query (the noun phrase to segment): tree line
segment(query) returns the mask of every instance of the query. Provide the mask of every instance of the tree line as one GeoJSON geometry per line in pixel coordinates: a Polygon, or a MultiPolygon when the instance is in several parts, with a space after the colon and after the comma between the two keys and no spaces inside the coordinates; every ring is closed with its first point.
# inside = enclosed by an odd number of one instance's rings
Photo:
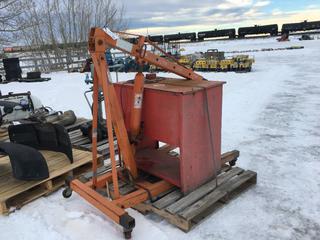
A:
{"type": "Polygon", "coordinates": [[[68,56],[73,54],[66,52],[67,47],[60,46],[70,46],[70,43],[86,42],[88,37],[89,29],[94,26],[99,27],[107,26],[111,29],[118,30],[123,30],[127,27],[124,18],[125,8],[115,0],[0,0],[0,47],[7,45],[44,46],[49,44],[52,48],[36,53],[38,57],[44,58],[48,63],[54,56],[58,61],[63,61],[63,56],[68,56]]]}
{"type": "Polygon", "coordinates": [[[105,26],[117,30],[126,28],[126,24],[123,17],[124,13],[124,6],[116,3],[114,0],[25,0],[0,0],[0,44],[13,43],[25,43],[31,45],[58,44],[80,42],[87,41],[88,34],[90,27],[97,26],[101,27],[105,26]]]}

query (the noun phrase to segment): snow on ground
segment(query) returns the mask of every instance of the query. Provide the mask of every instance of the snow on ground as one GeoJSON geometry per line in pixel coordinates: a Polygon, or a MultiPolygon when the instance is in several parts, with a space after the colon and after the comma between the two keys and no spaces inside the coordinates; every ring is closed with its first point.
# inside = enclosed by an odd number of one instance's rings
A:
{"type": "MultiPolygon", "coordinates": [[[[242,239],[319,239],[320,233],[320,84],[320,40],[299,42],[295,37],[291,42],[277,43],[274,38],[245,40],[208,42],[184,45],[186,52],[201,51],[211,48],[228,51],[252,49],[285,47],[295,45],[304,45],[305,49],[280,51],[249,53],[256,58],[252,73],[203,73],[206,78],[212,80],[222,80],[227,82],[224,88],[222,143],[222,151],[238,149],[242,152],[238,162],[239,167],[258,171],[258,182],[256,186],[232,201],[187,234],[182,232],[163,220],[153,215],[145,217],[133,210],[128,211],[136,220],[136,226],[133,232],[133,239],[223,239],[227,240],[242,239]]],[[[75,194],[69,199],[63,199],[60,191],[50,196],[40,198],[7,217],[0,216],[0,225],[1,239],[55,239],[81,240],[94,239],[122,239],[122,230],[75,194]]],[[[51,82],[37,83],[12,83],[0,86],[2,93],[12,91],[16,92],[29,90],[42,100],[44,104],[60,110],[74,109],[78,116],[90,117],[90,112],[82,94],[88,87],[84,82],[85,75],[77,73],[51,73],[51,82]]],[[[120,74],[120,78],[124,80],[133,78],[133,74],[120,74]]],[[[162,72],[162,76],[172,76],[162,72]]]]}

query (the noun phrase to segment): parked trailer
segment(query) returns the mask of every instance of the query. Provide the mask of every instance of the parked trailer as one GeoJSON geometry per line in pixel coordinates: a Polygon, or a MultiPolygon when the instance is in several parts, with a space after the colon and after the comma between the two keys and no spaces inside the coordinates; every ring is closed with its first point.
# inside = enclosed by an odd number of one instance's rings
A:
{"type": "Polygon", "coordinates": [[[176,34],[164,35],[164,42],[176,41],[185,40],[196,41],[196,33],[194,32],[190,33],[180,33],[176,34]]]}
{"type": "Polygon", "coordinates": [[[306,20],[305,25],[305,30],[315,30],[320,29],[320,21],[316,21],[308,22],[306,20]]]}
{"type": "Polygon", "coordinates": [[[260,26],[256,25],[252,27],[240,27],[238,30],[238,37],[241,38],[245,37],[246,35],[263,34],[271,34],[269,35],[274,36],[278,35],[278,25],[276,24],[272,24],[270,25],[266,25],[260,26]]]}
{"type": "Polygon", "coordinates": [[[137,37],[133,37],[129,38],[127,38],[123,39],[133,44],[137,43],[138,39],[137,37]]]}
{"type": "Polygon", "coordinates": [[[148,38],[150,41],[158,43],[163,43],[163,38],[164,40],[163,35],[156,35],[150,36],[149,34],[148,38]]]}
{"type": "Polygon", "coordinates": [[[220,30],[214,29],[216,30],[206,31],[198,32],[198,40],[201,41],[207,38],[224,37],[229,37],[230,39],[234,39],[236,35],[236,30],[234,29],[224,29],[220,30]]]}
{"type": "Polygon", "coordinates": [[[282,33],[296,32],[299,31],[313,30],[320,29],[320,21],[314,21],[310,22],[304,21],[303,22],[297,23],[291,23],[283,24],[282,27],[282,33]]]}

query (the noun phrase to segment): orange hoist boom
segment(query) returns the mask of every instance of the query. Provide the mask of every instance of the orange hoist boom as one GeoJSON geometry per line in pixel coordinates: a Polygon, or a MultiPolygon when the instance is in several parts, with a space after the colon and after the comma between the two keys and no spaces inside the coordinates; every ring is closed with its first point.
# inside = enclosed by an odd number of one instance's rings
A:
{"type": "Polygon", "coordinates": [[[202,76],[196,73],[192,69],[186,68],[186,67],[170,61],[153,53],[150,51],[146,50],[145,40],[145,36],[139,36],[137,44],[132,44],[120,38],[115,34],[108,29],[92,28],[90,33],[89,40],[89,48],[90,52],[98,51],[102,49],[106,50],[108,48],[115,48],[136,58],[137,61],[141,63],[145,62],[156,66],[166,71],[174,73],[178,75],[187,79],[194,80],[205,80],[202,76]]]}
{"type": "MultiPolygon", "coordinates": [[[[145,40],[144,36],[139,36],[137,44],[132,44],[122,39],[117,35],[108,29],[92,28],[89,37],[89,50],[92,57],[95,71],[94,80],[94,85],[102,88],[105,93],[105,105],[108,117],[107,124],[111,135],[113,125],[117,138],[119,147],[122,154],[125,166],[129,171],[133,178],[137,178],[137,170],[134,158],[134,147],[130,147],[130,141],[133,142],[139,133],[140,129],[142,101],[143,101],[144,75],[140,72],[136,73],[134,84],[134,95],[130,128],[131,130],[129,139],[124,123],[122,114],[118,103],[116,99],[114,88],[111,82],[110,76],[105,56],[106,49],[110,48],[114,48],[135,57],[136,61],[141,65],[145,63],[152,64],[169,72],[171,72],[188,79],[201,81],[204,80],[202,76],[197,74],[192,70],[178,64],[170,61],[151,52],[146,49],[145,40]]],[[[96,114],[97,92],[94,91],[94,96],[93,137],[93,149],[95,148],[97,139],[96,132],[96,114]]],[[[109,139],[110,147],[110,154],[111,160],[115,163],[114,154],[113,139],[109,139]]],[[[96,163],[94,163],[94,172],[96,172],[96,163]]],[[[92,158],[97,159],[95,152],[92,158]]],[[[94,90],[98,91],[97,87],[94,87],[94,90]]],[[[112,164],[113,168],[115,170],[115,164],[112,164]]],[[[114,195],[118,196],[118,192],[114,195]]]]}

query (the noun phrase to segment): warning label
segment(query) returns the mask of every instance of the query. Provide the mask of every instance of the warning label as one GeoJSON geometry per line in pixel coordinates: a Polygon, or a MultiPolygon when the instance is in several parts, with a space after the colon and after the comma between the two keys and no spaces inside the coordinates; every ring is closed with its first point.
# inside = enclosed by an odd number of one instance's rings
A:
{"type": "Polygon", "coordinates": [[[142,94],[135,94],[134,103],[134,108],[141,108],[142,106],[142,98],[143,98],[142,94]]]}

